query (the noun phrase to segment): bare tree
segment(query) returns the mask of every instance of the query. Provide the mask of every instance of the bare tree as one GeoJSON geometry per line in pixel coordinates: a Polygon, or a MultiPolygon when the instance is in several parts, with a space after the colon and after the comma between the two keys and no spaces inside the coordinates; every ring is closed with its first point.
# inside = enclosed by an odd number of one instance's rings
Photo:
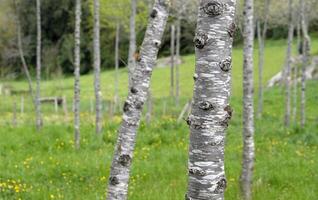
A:
{"type": "Polygon", "coordinates": [[[196,35],[194,40],[196,48],[196,68],[194,76],[195,82],[191,113],[187,120],[190,130],[189,160],[188,167],[189,176],[188,183],[188,192],[185,199],[216,200],[224,199],[224,193],[226,186],[226,180],[224,168],[224,150],[226,131],[232,115],[232,110],[229,104],[230,96],[230,92],[232,57],[232,45],[235,28],[234,19],[236,4],[236,0],[222,0],[218,1],[210,0],[201,0],[199,6],[199,10],[197,22],[196,35]]]}
{"type": "Polygon", "coordinates": [[[170,54],[171,58],[170,63],[170,94],[171,97],[174,97],[174,89],[175,91],[174,84],[174,68],[175,62],[174,58],[175,54],[175,26],[173,23],[171,26],[170,32],[171,30],[170,47],[170,54]]]}
{"type": "MultiPolygon", "coordinates": [[[[294,123],[296,126],[297,122],[297,109],[298,103],[297,105],[298,91],[298,67],[299,66],[295,65],[293,71],[294,82],[293,83],[293,117],[294,123]]],[[[296,23],[297,31],[297,45],[300,45],[301,31],[300,25],[301,17],[297,16],[299,17],[295,17],[295,19],[297,19],[296,23]]],[[[299,14],[300,9],[298,7],[298,11],[297,13],[299,14]]]]}
{"type": "Polygon", "coordinates": [[[243,76],[243,154],[242,167],[241,178],[240,176],[242,194],[244,199],[249,200],[251,199],[252,177],[253,173],[255,148],[254,147],[254,117],[253,98],[254,94],[253,92],[254,88],[253,79],[253,55],[254,33],[253,17],[254,9],[254,5],[253,0],[244,0],[244,26],[243,30],[244,44],[244,53],[243,76]]]}
{"type": "Polygon", "coordinates": [[[131,6],[130,25],[130,29],[129,48],[129,56],[128,61],[129,79],[129,89],[132,85],[132,77],[133,73],[136,63],[134,54],[136,53],[136,24],[135,20],[136,16],[136,9],[137,5],[136,0],[131,0],[131,6]]]}
{"type": "Polygon", "coordinates": [[[264,1],[265,3],[264,16],[263,29],[261,26],[261,21],[259,18],[257,21],[257,34],[259,47],[259,51],[258,70],[258,78],[259,82],[258,97],[258,105],[257,116],[260,118],[262,114],[263,106],[263,76],[264,56],[264,50],[266,37],[268,22],[269,14],[270,0],[266,0],[264,1]]]}
{"type": "Polygon", "coordinates": [[[38,131],[42,126],[41,106],[40,96],[40,92],[41,72],[41,7],[40,0],[36,0],[36,6],[37,26],[37,38],[36,57],[36,102],[36,127],[38,131]]]}
{"type": "Polygon", "coordinates": [[[81,21],[81,13],[82,15],[81,8],[81,0],[76,0],[75,15],[76,13],[75,20],[75,39],[74,60],[74,74],[75,78],[74,87],[74,129],[75,133],[74,134],[74,138],[75,148],[79,149],[80,145],[80,60],[80,41],[81,21]]]}
{"type": "Polygon", "coordinates": [[[285,127],[289,127],[290,125],[290,119],[291,105],[290,107],[291,101],[291,74],[292,54],[292,45],[294,32],[293,15],[293,4],[292,0],[290,0],[288,1],[289,7],[289,22],[288,41],[287,54],[286,58],[285,77],[285,85],[286,89],[285,94],[285,119],[284,121],[285,127]]]}
{"type": "Polygon", "coordinates": [[[116,146],[109,179],[107,200],[127,199],[129,177],[136,137],[137,129],[139,125],[143,106],[147,98],[152,71],[156,60],[168,16],[169,4],[169,0],[156,0],[152,11],[150,15],[150,19],[141,48],[140,56],[136,65],[133,76],[133,85],[130,89],[130,91],[124,105],[123,112],[123,120],[118,132],[118,138],[116,146]]]}
{"type": "Polygon", "coordinates": [[[310,53],[310,38],[308,34],[307,25],[305,14],[306,10],[305,11],[306,5],[306,1],[302,0],[301,1],[301,15],[302,37],[302,62],[302,69],[301,88],[301,127],[303,127],[305,126],[306,118],[305,112],[306,98],[306,70],[310,53]]]}
{"type": "Polygon", "coordinates": [[[94,0],[94,69],[95,79],[94,83],[95,93],[96,104],[95,102],[96,114],[96,134],[100,134],[102,130],[102,95],[100,87],[100,67],[101,63],[100,52],[100,7],[100,1],[98,0],[94,0]]]}

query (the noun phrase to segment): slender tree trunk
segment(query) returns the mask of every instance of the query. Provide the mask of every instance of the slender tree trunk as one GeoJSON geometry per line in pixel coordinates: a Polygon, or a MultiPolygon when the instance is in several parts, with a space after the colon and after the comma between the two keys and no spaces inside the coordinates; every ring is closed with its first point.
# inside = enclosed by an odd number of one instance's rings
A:
{"type": "Polygon", "coordinates": [[[266,36],[267,31],[268,19],[269,12],[270,0],[266,0],[265,2],[264,23],[263,30],[261,27],[260,20],[257,21],[257,34],[259,46],[259,51],[258,70],[258,79],[259,83],[258,96],[258,104],[257,117],[260,118],[261,118],[263,109],[263,78],[264,58],[264,52],[266,36]]]}
{"type": "Polygon", "coordinates": [[[135,27],[136,9],[137,5],[136,0],[131,0],[131,6],[130,25],[130,30],[129,49],[129,56],[128,61],[129,79],[129,89],[132,85],[132,81],[133,73],[136,63],[134,54],[136,53],[136,32],[135,27]]]}
{"type": "Polygon", "coordinates": [[[284,120],[285,127],[289,127],[290,125],[291,99],[291,74],[292,54],[292,45],[294,32],[293,15],[293,4],[292,0],[290,0],[288,1],[289,11],[289,24],[288,41],[287,54],[286,59],[285,76],[286,74],[285,81],[286,92],[285,95],[286,95],[285,100],[285,122],[284,120]]]}
{"type": "Polygon", "coordinates": [[[224,147],[227,127],[232,115],[232,110],[229,104],[230,97],[230,93],[232,57],[232,46],[235,27],[235,18],[236,0],[223,0],[219,1],[209,0],[200,0],[195,40],[194,38],[196,49],[196,68],[194,76],[195,82],[191,113],[187,120],[190,130],[189,160],[188,165],[189,178],[188,181],[188,192],[185,199],[204,200],[220,200],[224,199],[224,193],[226,186],[226,180],[224,168],[224,147]]]}
{"type": "MultiPolygon", "coordinates": [[[[296,126],[297,122],[297,110],[298,102],[297,104],[298,90],[298,67],[296,64],[294,67],[294,84],[293,93],[294,91],[293,100],[293,117],[294,123],[296,126]]],[[[301,40],[300,39],[301,35],[300,30],[300,21],[298,18],[297,23],[297,48],[300,43],[301,40]]]]}
{"type": "Polygon", "coordinates": [[[254,9],[253,0],[245,0],[244,7],[244,35],[243,33],[244,41],[244,54],[243,77],[243,151],[242,170],[240,179],[241,183],[241,187],[243,198],[246,200],[250,200],[252,197],[251,191],[252,183],[252,177],[253,173],[255,148],[254,147],[254,119],[253,96],[254,96],[253,92],[254,88],[253,79],[253,54],[254,34],[253,17],[254,9]]]}
{"type": "Polygon", "coordinates": [[[302,128],[305,126],[306,118],[305,110],[306,104],[306,68],[308,64],[308,61],[310,53],[310,39],[308,34],[305,16],[305,4],[306,2],[302,0],[301,3],[301,21],[303,38],[302,51],[302,58],[303,60],[301,84],[301,126],[302,128]]]}
{"type": "Polygon", "coordinates": [[[115,48],[115,91],[114,104],[115,112],[119,102],[119,90],[118,92],[119,84],[119,76],[118,72],[119,68],[119,44],[120,40],[119,36],[120,30],[120,25],[121,24],[117,23],[116,27],[116,31],[115,48]]]}
{"type": "Polygon", "coordinates": [[[81,21],[81,13],[82,15],[81,8],[81,0],[76,0],[76,6],[75,11],[76,15],[75,24],[75,45],[74,56],[75,60],[74,73],[75,77],[74,90],[74,129],[75,133],[74,134],[74,138],[75,148],[79,149],[80,145],[80,60],[80,41],[81,21]]]}
{"type": "Polygon", "coordinates": [[[173,23],[171,26],[171,35],[170,42],[171,40],[170,46],[171,58],[170,65],[171,63],[170,70],[170,96],[173,97],[174,97],[174,68],[175,62],[174,58],[175,54],[175,26],[173,23]]]}
{"type": "Polygon", "coordinates": [[[150,81],[153,68],[159,49],[168,16],[169,5],[169,1],[165,0],[156,0],[154,6],[148,26],[145,35],[143,43],[141,47],[140,58],[136,64],[136,66],[133,77],[133,86],[130,91],[124,105],[124,110],[123,119],[120,129],[119,127],[118,137],[111,169],[108,187],[108,191],[107,200],[123,200],[127,199],[129,177],[136,137],[136,133],[139,126],[143,106],[146,100],[150,84],[150,81]]]}
{"type": "Polygon", "coordinates": [[[96,107],[96,134],[100,134],[102,130],[102,95],[100,87],[100,67],[101,63],[100,54],[100,7],[100,1],[98,0],[94,0],[94,67],[95,81],[94,83],[96,104],[95,109],[96,107]]]}
{"type": "Polygon", "coordinates": [[[177,60],[176,65],[176,105],[179,106],[180,92],[180,85],[179,81],[180,77],[179,68],[179,60],[181,60],[180,55],[180,47],[181,29],[181,21],[179,17],[177,21],[176,40],[176,56],[177,60]]]}
{"type": "Polygon", "coordinates": [[[41,106],[40,96],[40,92],[41,72],[41,7],[40,0],[36,0],[36,6],[37,26],[37,39],[36,58],[36,127],[38,131],[42,126],[41,106]]]}

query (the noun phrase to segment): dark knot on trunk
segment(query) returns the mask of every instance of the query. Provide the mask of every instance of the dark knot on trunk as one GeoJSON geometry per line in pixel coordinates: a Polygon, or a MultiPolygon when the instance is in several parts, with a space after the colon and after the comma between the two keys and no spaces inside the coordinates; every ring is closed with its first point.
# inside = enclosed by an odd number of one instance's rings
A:
{"type": "Polygon", "coordinates": [[[220,67],[222,71],[227,72],[231,70],[232,66],[232,59],[230,58],[228,58],[220,62],[219,63],[219,67],[220,67]]]}
{"type": "Polygon", "coordinates": [[[200,109],[206,111],[212,110],[214,108],[212,104],[213,103],[211,103],[207,101],[200,101],[202,102],[198,102],[200,103],[198,104],[200,109]]]}
{"type": "Polygon", "coordinates": [[[197,121],[196,121],[192,118],[189,116],[186,120],[187,124],[191,127],[198,130],[203,128],[203,124],[201,122],[197,121]]]}
{"type": "Polygon", "coordinates": [[[158,12],[156,9],[153,9],[150,15],[151,18],[155,18],[157,16],[158,12]]]}
{"type": "Polygon", "coordinates": [[[185,194],[185,200],[194,200],[187,194],[185,194]]]}
{"type": "Polygon", "coordinates": [[[224,4],[223,4],[220,2],[216,0],[212,0],[212,1],[207,3],[207,4],[204,5],[203,9],[206,14],[211,17],[214,17],[222,14],[224,9],[224,4]]]}
{"type": "Polygon", "coordinates": [[[194,40],[194,41],[196,48],[201,49],[203,49],[205,45],[206,45],[208,41],[208,37],[205,33],[201,32],[197,32],[195,37],[194,40]]]}
{"type": "Polygon", "coordinates": [[[109,179],[111,185],[118,185],[119,183],[119,181],[117,177],[113,176],[112,175],[109,179]]]}
{"type": "Polygon", "coordinates": [[[125,155],[121,155],[119,158],[118,162],[123,166],[128,166],[129,165],[131,161],[131,157],[129,155],[123,154],[125,155]]]}
{"type": "Polygon", "coordinates": [[[130,87],[132,88],[130,90],[132,94],[137,94],[138,93],[138,89],[134,87],[130,87]]]}
{"type": "Polygon", "coordinates": [[[233,113],[233,108],[232,110],[231,105],[230,107],[229,105],[225,107],[224,110],[225,111],[227,112],[223,121],[220,122],[221,125],[227,127],[228,127],[229,121],[231,120],[233,113]]]}
{"type": "Polygon", "coordinates": [[[198,74],[194,74],[193,78],[195,82],[198,78],[198,74]]]}
{"type": "Polygon", "coordinates": [[[233,23],[231,23],[228,29],[228,33],[231,38],[233,38],[235,34],[236,29],[236,25],[233,21],[233,23]]]}
{"type": "Polygon", "coordinates": [[[215,194],[219,194],[224,193],[225,190],[227,185],[227,182],[225,178],[220,179],[217,183],[217,186],[214,192],[215,194]]]}
{"type": "Polygon", "coordinates": [[[205,176],[206,174],[206,172],[200,169],[196,168],[190,168],[189,170],[189,174],[191,174],[197,176],[205,176]]]}
{"type": "Polygon", "coordinates": [[[124,112],[128,112],[129,111],[131,106],[130,107],[130,103],[126,101],[124,104],[123,110],[124,112]]]}

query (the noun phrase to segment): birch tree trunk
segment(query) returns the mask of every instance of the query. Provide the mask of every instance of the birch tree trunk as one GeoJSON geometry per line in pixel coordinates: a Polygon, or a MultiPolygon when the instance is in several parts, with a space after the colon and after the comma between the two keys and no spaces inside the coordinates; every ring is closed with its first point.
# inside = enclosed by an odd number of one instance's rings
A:
{"type": "Polygon", "coordinates": [[[288,1],[289,13],[289,24],[288,39],[288,43],[286,60],[285,75],[286,75],[285,80],[285,85],[286,89],[285,94],[285,119],[284,121],[285,127],[289,127],[290,125],[290,118],[291,106],[290,108],[291,100],[291,74],[292,54],[292,45],[294,32],[293,15],[293,4],[292,0],[290,0],[288,1]]]}
{"type": "Polygon", "coordinates": [[[75,23],[75,40],[74,61],[74,65],[75,63],[74,70],[75,79],[74,88],[74,132],[75,130],[74,136],[74,140],[75,148],[79,149],[80,145],[80,40],[81,20],[81,13],[82,15],[81,8],[81,0],[76,0],[76,8],[75,12],[76,16],[75,23]]]}
{"type": "Polygon", "coordinates": [[[134,54],[136,53],[136,32],[135,27],[136,9],[137,5],[136,0],[131,0],[131,6],[130,25],[130,30],[129,49],[129,56],[128,61],[129,79],[129,89],[132,85],[132,81],[133,73],[136,63],[134,54]]]}
{"type": "Polygon", "coordinates": [[[120,25],[118,22],[116,26],[116,31],[115,48],[115,89],[114,104],[115,112],[119,103],[119,96],[118,92],[119,84],[119,76],[118,72],[119,68],[119,42],[120,25]]]}
{"type": "Polygon", "coordinates": [[[175,50],[175,27],[173,23],[171,26],[171,30],[170,47],[171,58],[170,65],[171,65],[170,68],[170,96],[173,97],[174,97],[174,66],[175,60],[174,62],[175,50]]]}
{"type": "Polygon", "coordinates": [[[306,21],[305,16],[305,1],[301,0],[301,22],[303,39],[302,50],[302,58],[303,60],[301,84],[301,126],[302,128],[305,126],[306,118],[305,112],[306,100],[306,68],[308,64],[308,62],[310,51],[310,39],[308,34],[306,21]]]}
{"type": "Polygon", "coordinates": [[[180,90],[180,85],[179,81],[180,77],[179,68],[179,60],[181,60],[180,55],[180,47],[181,29],[181,21],[179,17],[178,17],[177,21],[176,40],[176,56],[177,60],[176,67],[176,106],[179,106],[180,90]]]}
{"type": "MultiPolygon", "coordinates": [[[[294,67],[293,75],[294,74],[293,94],[293,117],[294,123],[296,126],[297,122],[297,106],[298,88],[298,67],[296,64],[294,67]]],[[[298,18],[296,24],[297,22],[297,48],[300,43],[301,40],[300,39],[301,35],[300,30],[300,18],[298,18]]]]}
{"type": "Polygon", "coordinates": [[[152,72],[159,49],[168,16],[169,4],[169,0],[156,0],[150,18],[143,43],[141,47],[140,57],[138,60],[133,76],[133,85],[130,89],[130,91],[124,105],[123,112],[123,120],[118,133],[118,138],[116,146],[109,179],[107,199],[110,200],[126,200],[127,198],[129,177],[136,137],[136,133],[139,126],[143,106],[147,98],[148,91],[150,86],[150,81],[152,72]]]}
{"type": "Polygon", "coordinates": [[[98,0],[94,0],[94,65],[95,83],[94,81],[95,94],[96,104],[95,102],[96,114],[96,134],[100,134],[102,130],[102,95],[100,87],[100,67],[101,63],[100,54],[100,7],[100,1],[98,0]]]}
{"type": "Polygon", "coordinates": [[[254,94],[253,92],[254,88],[253,79],[253,54],[254,34],[253,17],[254,9],[253,0],[245,0],[244,5],[244,28],[243,32],[244,42],[244,53],[243,76],[243,151],[242,170],[240,179],[241,183],[241,188],[243,197],[245,200],[249,200],[252,198],[251,193],[253,169],[254,165],[254,117],[253,98],[254,94]]]}
{"type": "Polygon", "coordinates": [[[192,110],[187,120],[190,130],[189,160],[188,167],[189,176],[188,181],[188,191],[186,195],[186,200],[220,200],[224,199],[224,193],[226,186],[226,180],[224,168],[224,150],[226,131],[232,115],[232,110],[229,104],[230,97],[230,93],[232,58],[232,46],[235,27],[234,19],[236,4],[236,0],[201,0],[199,4],[199,8],[196,33],[194,40],[196,48],[196,67],[194,77],[195,83],[192,104],[192,110]]]}
{"type": "Polygon", "coordinates": [[[40,97],[40,92],[41,72],[41,7],[40,0],[36,0],[36,6],[37,26],[37,39],[36,58],[36,127],[38,131],[42,126],[41,106],[40,97]]]}
{"type": "Polygon", "coordinates": [[[260,118],[261,118],[263,109],[263,77],[264,57],[264,52],[266,36],[267,31],[268,19],[269,12],[270,0],[266,0],[265,2],[264,23],[263,30],[261,27],[260,20],[257,21],[257,34],[259,46],[259,51],[258,70],[258,79],[259,83],[258,94],[258,104],[257,117],[260,118]]]}

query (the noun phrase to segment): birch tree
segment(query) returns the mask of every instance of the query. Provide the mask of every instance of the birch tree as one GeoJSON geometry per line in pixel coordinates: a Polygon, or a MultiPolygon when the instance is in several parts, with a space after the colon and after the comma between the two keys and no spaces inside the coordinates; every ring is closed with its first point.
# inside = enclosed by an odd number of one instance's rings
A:
{"type": "Polygon", "coordinates": [[[36,8],[37,28],[37,38],[36,57],[36,102],[36,127],[38,131],[42,126],[41,106],[40,96],[40,92],[41,72],[41,4],[40,0],[36,0],[36,8]]]}
{"type": "Polygon", "coordinates": [[[287,51],[285,73],[285,85],[286,89],[285,94],[285,119],[284,121],[285,127],[289,127],[290,125],[291,101],[291,74],[292,54],[292,45],[294,32],[293,15],[293,9],[292,0],[290,0],[288,1],[289,7],[289,23],[288,40],[288,44],[287,51]]]}
{"type": "Polygon", "coordinates": [[[81,21],[81,0],[76,0],[75,11],[75,39],[74,60],[74,74],[75,78],[74,89],[74,138],[75,149],[80,147],[80,41],[81,21]]]}
{"type": "Polygon", "coordinates": [[[119,76],[118,72],[119,68],[119,53],[120,31],[120,26],[119,22],[117,22],[116,27],[116,31],[115,48],[115,92],[114,103],[115,111],[118,105],[119,99],[119,90],[118,92],[119,84],[119,76]]]}
{"type": "Polygon", "coordinates": [[[124,104],[122,122],[118,132],[118,137],[111,168],[108,186],[107,198],[108,200],[127,199],[129,177],[136,137],[137,130],[139,126],[143,106],[147,98],[148,91],[150,86],[150,81],[152,72],[159,49],[168,16],[169,4],[170,4],[168,0],[156,0],[152,11],[150,15],[149,23],[146,31],[144,40],[141,47],[140,56],[137,61],[132,80],[133,85],[130,89],[128,96],[124,104]]]}
{"type": "Polygon", "coordinates": [[[100,52],[100,7],[100,1],[98,0],[94,0],[94,71],[95,79],[94,83],[95,93],[96,104],[95,102],[96,116],[96,134],[100,134],[102,130],[102,95],[100,87],[100,67],[101,63],[100,52]]]}
{"type": "Polygon", "coordinates": [[[226,186],[226,180],[224,168],[224,150],[226,131],[232,115],[232,110],[229,104],[232,60],[232,45],[235,28],[234,19],[236,4],[236,0],[200,0],[196,32],[194,40],[196,48],[196,67],[194,77],[195,82],[191,113],[187,120],[190,130],[189,160],[188,167],[189,176],[188,181],[188,191],[185,198],[189,200],[195,199],[206,200],[217,200],[224,199],[224,193],[226,186]]]}
{"type": "Polygon", "coordinates": [[[264,56],[264,52],[266,36],[267,31],[269,14],[270,0],[266,0],[264,1],[265,5],[264,14],[264,18],[263,27],[261,27],[261,21],[259,16],[259,19],[257,21],[257,34],[259,47],[259,51],[258,70],[258,79],[259,83],[258,94],[258,105],[257,116],[260,118],[262,114],[263,106],[263,76],[264,56]]]}
{"type": "Polygon", "coordinates": [[[128,68],[129,72],[129,89],[132,85],[132,77],[135,66],[136,65],[135,56],[134,56],[136,52],[136,18],[136,9],[137,5],[136,0],[131,0],[131,8],[130,23],[130,27],[129,48],[128,68]]]}
{"type": "Polygon", "coordinates": [[[174,97],[174,89],[175,91],[174,84],[174,71],[175,59],[174,61],[175,53],[175,26],[173,23],[171,26],[170,32],[171,30],[170,47],[170,96],[173,97],[174,97]]]}
{"type": "Polygon", "coordinates": [[[310,39],[308,33],[307,27],[305,14],[306,10],[306,1],[302,0],[301,1],[301,16],[302,36],[302,69],[301,88],[301,127],[303,127],[305,126],[306,118],[305,112],[306,100],[306,68],[308,64],[308,62],[310,51],[310,39]]]}
{"type": "Polygon", "coordinates": [[[253,55],[254,33],[253,17],[254,9],[254,5],[253,0],[244,0],[244,23],[243,27],[244,47],[244,53],[243,76],[243,151],[242,170],[240,179],[241,183],[241,187],[242,195],[244,199],[249,200],[253,197],[251,195],[252,180],[254,161],[254,117],[253,98],[254,94],[253,92],[254,88],[253,79],[253,55]]]}

